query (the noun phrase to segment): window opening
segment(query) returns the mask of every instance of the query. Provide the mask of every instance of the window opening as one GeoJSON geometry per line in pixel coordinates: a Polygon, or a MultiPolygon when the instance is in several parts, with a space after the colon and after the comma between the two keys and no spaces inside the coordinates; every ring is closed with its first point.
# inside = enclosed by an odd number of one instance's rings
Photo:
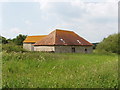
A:
{"type": "Polygon", "coordinates": [[[73,46],[72,51],[74,54],[75,52],[75,48],[73,46]]]}

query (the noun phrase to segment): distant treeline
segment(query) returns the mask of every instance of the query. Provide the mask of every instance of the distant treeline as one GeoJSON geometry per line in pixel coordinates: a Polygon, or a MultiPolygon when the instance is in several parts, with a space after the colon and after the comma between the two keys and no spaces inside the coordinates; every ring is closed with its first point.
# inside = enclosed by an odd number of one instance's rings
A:
{"type": "Polygon", "coordinates": [[[16,38],[10,39],[8,39],[2,36],[0,36],[0,43],[4,44],[13,43],[17,45],[22,45],[23,43],[23,42],[27,36],[27,35],[18,34],[20,35],[16,36],[16,38]]]}

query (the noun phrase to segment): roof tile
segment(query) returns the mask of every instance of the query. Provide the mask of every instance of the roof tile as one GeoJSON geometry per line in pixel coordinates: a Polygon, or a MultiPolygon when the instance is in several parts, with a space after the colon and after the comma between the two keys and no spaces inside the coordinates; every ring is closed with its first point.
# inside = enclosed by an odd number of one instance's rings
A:
{"type": "Polygon", "coordinates": [[[56,30],[52,32],[48,35],[39,41],[38,41],[33,45],[92,45],[92,44],[78,35],[72,31],[69,31],[56,29],[56,30]]]}
{"type": "Polygon", "coordinates": [[[27,36],[27,38],[22,42],[27,43],[34,43],[38,41],[39,41],[46,36],[48,35],[40,35],[38,36],[27,36]]]}

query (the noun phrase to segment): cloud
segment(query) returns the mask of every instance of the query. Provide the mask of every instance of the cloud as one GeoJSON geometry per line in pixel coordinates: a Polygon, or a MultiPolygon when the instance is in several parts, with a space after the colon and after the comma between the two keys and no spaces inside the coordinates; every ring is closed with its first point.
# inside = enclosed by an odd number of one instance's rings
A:
{"type": "Polygon", "coordinates": [[[14,38],[19,34],[24,32],[25,31],[17,27],[12,27],[14,28],[11,28],[7,30],[2,30],[2,36],[6,36],[4,37],[9,38],[11,37],[14,38]]]}
{"type": "Polygon", "coordinates": [[[73,1],[73,0],[69,2],[48,2],[47,0],[43,1],[40,0],[40,11],[41,11],[46,14],[46,18],[48,14],[49,17],[50,14],[55,15],[58,17],[63,17],[61,18],[65,17],[64,20],[67,16],[68,18],[70,17],[71,19],[76,18],[81,18],[79,17],[83,18],[80,16],[92,17],[96,18],[97,17],[104,17],[104,18],[108,17],[106,18],[111,17],[109,18],[113,17],[111,18],[117,17],[117,4],[116,2],[110,3],[92,3],[94,2],[88,3],[84,2],[80,0],[77,0],[73,1]],[[112,15],[111,13],[112,11],[112,15]]]}
{"type": "Polygon", "coordinates": [[[14,27],[15,28],[11,28],[10,31],[12,33],[20,33],[22,31],[18,28],[14,27]]]}
{"type": "MultiPolygon", "coordinates": [[[[57,28],[71,30],[73,30],[80,35],[84,37],[88,40],[92,42],[100,41],[101,40],[108,35],[114,33],[118,31],[117,28],[118,9],[118,1],[116,0],[31,0],[31,1],[40,3],[39,4],[40,19],[36,22],[37,21],[32,22],[29,20],[24,20],[24,24],[27,25],[28,25],[32,26],[28,29],[32,30],[29,32],[33,34],[33,32],[38,32],[42,33],[42,32],[46,34],[47,31],[47,33],[57,28]],[[31,28],[33,25],[34,27],[35,28],[31,28]],[[32,29],[36,30],[37,31],[33,31],[32,29]],[[43,30],[45,31],[40,31],[40,29],[43,30]]],[[[20,28],[11,28],[13,29],[9,32],[19,33],[17,32],[23,32],[25,31],[18,29],[20,28]]]]}
{"type": "Polygon", "coordinates": [[[0,2],[9,2],[9,0],[0,0],[0,2]]]}
{"type": "Polygon", "coordinates": [[[82,0],[78,0],[72,1],[72,0],[68,2],[51,2],[43,1],[44,3],[43,5],[40,1],[40,12],[41,10],[45,18],[47,18],[49,20],[53,19],[53,22],[57,20],[59,22],[55,24],[57,25],[52,28],[56,29],[54,28],[68,29],[73,30],[86,38],[87,38],[92,42],[94,42],[102,40],[102,39],[110,34],[115,33],[118,31],[117,27],[118,9],[117,10],[118,6],[116,5],[118,5],[117,1],[112,0],[108,0],[105,2],[93,3],[95,2],[83,2],[82,0]]]}
{"type": "Polygon", "coordinates": [[[28,20],[23,21],[26,23],[24,24],[31,26],[32,24],[32,22],[28,20]]]}

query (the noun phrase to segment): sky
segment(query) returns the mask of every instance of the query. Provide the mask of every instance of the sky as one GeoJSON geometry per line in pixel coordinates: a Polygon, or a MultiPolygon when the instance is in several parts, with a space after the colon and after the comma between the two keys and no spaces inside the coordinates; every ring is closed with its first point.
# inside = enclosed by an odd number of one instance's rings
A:
{"type": "Polygon", "coordinates": [[[47,35],[52,31],[56,29],[68,30],[76,32],[76,33],[90,42],[95,43],[95,42],[99,42],[101,41],[108,36],[115,33],[118,33],[118,1],[116,0],[1,0],[0,3],[0,29],[1,35],[7,38],[14,38],[18,35],[21,34],[30,36],[35,35],[47,35]]]}

